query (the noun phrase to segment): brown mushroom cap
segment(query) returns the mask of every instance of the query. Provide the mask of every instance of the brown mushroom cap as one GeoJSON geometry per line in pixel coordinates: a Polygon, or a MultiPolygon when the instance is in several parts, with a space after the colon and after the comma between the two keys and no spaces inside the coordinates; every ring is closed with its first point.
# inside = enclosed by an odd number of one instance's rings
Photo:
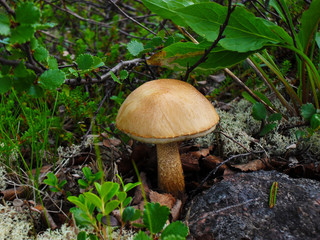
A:
{"type": "Polygon", "coordinates": [[[160,144],[177,141],[181,141],[192,138],[203,136],[214,130],[216,125],[219,121],[219,117],[216,111],[210,102],[197,90],[191,85],[182,81],[171,79],[161,79],[147,82],[142,85],[131,93],[120,107],[116,120],[116,125],[118,129],[124,132],[133,138],[140,141],[149,143],[160,144]]]}

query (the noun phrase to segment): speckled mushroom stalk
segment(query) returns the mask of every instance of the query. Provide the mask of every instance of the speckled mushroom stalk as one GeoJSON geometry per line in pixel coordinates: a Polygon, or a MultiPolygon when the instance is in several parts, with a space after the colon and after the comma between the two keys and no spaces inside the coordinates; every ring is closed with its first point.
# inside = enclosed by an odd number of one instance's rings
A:
{"type": "Polygon", "coordinates": [[[161,190],[171,193],[177,196],[184,192],[185,188],[185,184],[182,166],[180,159],[180,156],[177,142],[170,142],[172,143],[160,144],[156,145],[157,149],[158,167],[158,183],[161,190]]]}

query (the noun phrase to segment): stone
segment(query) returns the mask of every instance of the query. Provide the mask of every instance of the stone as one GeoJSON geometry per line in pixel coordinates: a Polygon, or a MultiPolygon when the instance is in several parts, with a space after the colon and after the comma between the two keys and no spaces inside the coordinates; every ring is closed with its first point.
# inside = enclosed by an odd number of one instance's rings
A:
{"type": "Polygon", "coordinates": [[[222,181],[215,184],[208,190],[200,195],[196,196],[191,202],[187,204],[187,212],[189,211],[185,219],[190,229],[190,235],[187,239],[199,239],[204,240],[217,239],[226,239],[230,240],[235,239],[266,240],[270,239],[275,240],[302,240],[320,239],[320,182],[308,179],[295,179],[291,178],[287,175],[274,171],[257,171],[249,173],[239,173],[226,177],[222,181]],[[276,202],[273,208],[269,208],[269,196],[271,187],[273,182],[278,182],[278,188],[276,202]]]}

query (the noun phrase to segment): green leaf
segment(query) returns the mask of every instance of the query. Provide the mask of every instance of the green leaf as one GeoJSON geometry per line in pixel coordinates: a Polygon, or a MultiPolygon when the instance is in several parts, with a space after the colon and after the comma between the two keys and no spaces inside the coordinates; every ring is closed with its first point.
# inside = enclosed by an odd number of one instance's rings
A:
{"type": "Polygon", "coordinates": [[[42,47],[37,47],[39,48],[36,48],[34,52],[34,56],[37,61],[42,62],[46,61],[49,55],[49,53],[46,48],[42,47]]]}
{"type": "MultiPolygon", "coordinates": [[[[292,44],[292,40],[288,34],[281,28],[271,22],[267,22],[261,18],[258,18],[244,8],[240,7],[237,7],[230,17],[229,23],[225,30],[224,35],[227,36],[219,42],[224,49],[241,52],[254,51],[262,48],[267,44],[274,44],[285,43],[292,44]]],[[[197,33],[212,43],[217,37],[219,32],[220,26],[224,23],[227,12],[227,7],[218,4],[213,2],[209,2],[207,3],[201,3],[192,5],[185,8],[182,8],[175,10],[178,15],[185,20],[188,25],[197,33]]]]}
{"type": "Polygon", "coordinates": [[[125,207],[129,205],[132,199],[132,197],[130,197],[126,198],[123,202],[123,206],[125,207]]]}
{"type": "MultiPolygon", "coordinates": [[[[24,73],[22,70],[21,72],[17,71],[18,72],[21,74],[25,74],[26,73],[27,74],[23,76],[25,77],[17,77],[16,74],[13,80],[13,85],[14,89],[20,92],[28,91],[33,84],[37,76],[36,75],[33,70],[26,70],[26,72],[24,73]]],[[[16,72],[15,70],[14,72],[16,72]]]]}
{"type": "Polygon", "coordinates": [[[81,179],[79,179],[78,182],[80,188],[85,189],[88,187],[89,187],[89,185],[85,180],[81,179]]]}
{"type": "Polygon", "coordinates": [[[259,98],[265,102],[268,106],[272,107],[273,105],[269,99],[262,93],[258,91],[253,91],[259,98]]]}
{"type": "Polygon", "coordinates": [[[309,44],[317,30],[320,20],[320,0],[313,0],[310,5],[308,10],[304,11],[303,12],[301,19],[301,23],[300,30],[298,36],[302,45],[303,51],[306,52],[309,46],[309,44]]]}
{"type": "Polygon", "coordinates": [[[130,41],[127,45],[127,48],[130,53],[134,56],[136,56],[144,50],[144,47],[142,43],[135,40],[130,41]]]}
{"type": "MultiPolygon", "coordinates": [[[[148,64],[156,66],[160,66],[167,67],[176,71],[182,70],[186,70],[188,66],[192,66],[194,64],[201,58],[204,53],[204,50],[210,47],[211,43],[206,42],[204,43],[196,44],[189,42],[179,42],[171,45],[165,48],[160,52],[154,55],[149,59],[147,61],[148,64]]],[[[234,51],[230,51],[218,46],[212,50],[208,56],[206,61],[200,64],[197,68],[197,70],[204,71],[213,71],[224,68],[234,65],[247,58],[252,52],[243,53],[239,53],[234,51]]]]}
{"type": "Polygon", "coordinates": [[[86,212],[79,208],[74,207],[70,209],[70,212],[73,214],[76,221],[77,226],[83,226],[81,227],[87,226],[92,224],[92,223],[90,219],[86,214],[86,212]]]}
{"type": "Polygon", "coordinates": [[[84,231],[80,231],[82,232],[79,232],[77,236],[77,240],[86,240],[87,238],[87,233],[84,231]]]}
{"type": "Polygon", "coordinates": [[[0,79],[0,94],[6,93],[13,85],[12,80],[9,76],[5,76],[1,78],[0,79]]]}
{"type": "Polygon", "coordinates": [[[53,173],[49,172],[47,175],[47,179],[44,179],[43,182],[48,185],[52,186],[56,186],[58,184],[58,180],[57,178],[53,173]]]}
{"type": "Polygon", "coordinates": [[[93,68],[95,69],[101,67],[105,65],[102,60],[102,59],[96,56],[93,56],[93,68]]]}
{"type": "Polygon", "coordinates": [[[128,71],[124,70],[121,70],[119,74],[120,79],[123,80],[127,78],[129,76],[128,71]]]}
{"type": "Polygon", "coordinates": [[[139,233],[134,236],[134,240],[152,240],[152,238],[150,237],[144,232],[140,230],[139,233]]]}
{"type": "Polygon", "coordinates": [[[51,56],[48,58],[48,63],[49,69],[58,69],[58,63],[55,57],[51,56]]]}
{"type": "Polygon", "coordinates": [[[309,103],[308,104],[304,104],[301,109],[301,114],[306,121],[310,121],[312,117],[316,112],[316,110],[313,105],[314,104],[309,103]]]}
{"type": "Polygon", "coordinates": [[[116,200],[112,200],[105,205],[105,210],[104,214],[107,215],[108,215],[120,205],[120,201],[116,200]]]}
{"type": "Polygon", "coordinates": [[[300,140],[306,136],[306,132],[302,130],[297,130],[295,133],[295,135],[298,142],[300,140]]]}
{"type": "Polygon", "coordinates": [[[17,21],[22,24],[33,24],[37,23],[40,19],[40,10],[31,2],[26,2],[21,4],[16,8],[15,15],[17,21]]]}
{"type": "Polygon", "coordinates": [[[254,104],[255,103],[257,102],[248,92],[244,91],[243,90],[242,95],[247,101],[248,101],[254,104]]]}
{"type": "Polygon", "coordinates": [[[8,16],[1,14],[0,15],[0,35],[7,36],[10,34],[10,20],[8,16]]]}
{"type": "Polygon", "coordinates": [[[89,180],[90,176],[92,176],[92,172],[91,172],[90,168],[87,167],[83,167],[82,172],[83,172],[86,179],[89,180]]]}
{"type": "Polygon", "coordinates": [[[277,123],[269,123],[271,124],[266,124],[262,129],[259,134],[261,136],[263,136],[272,131],[277,125],[277,123]]]}
{"type": "Polygon", "coordinates": [[[27,77],[28,75],[28,71],[26,67],[22,61],[15,67],[14,72],[15,77],[27,77]]]}
{"type": "Polygon", "coordinates": [[[58,186],[61,190],[62,188],[67,182],[68,181],[65,180],[61,181],[58,185],[58,186]]]}
{"type": "Polygon", "coordinates": [[[116,82],[120,84],[122,84],[122,83],[116,75],[111,71],[110,70],[110,75],[112,79],[116,82]]]}
{"type": "Polygon", "coordinates": [[[163,231],[161,235],[162,238],[165,238],[166,236],[173,235],[177,237],[178,236],[183,237],[183,238],[187,237],[188,233],[188,228],[185,224],[180,221],[176,221],[167,226],[163,231]]]}
{"type": "Polygon", "coordinates": [[[120,186],[118,183],[112,183],[111,187],[106,191],[104,190],[107,188],[102,187],[101,194],[102,199],[103,197],[104,202],[106,202],[111,199],[118,193],[120,186]]]}
{"type": "Polygon", "coordinates": [[[43,97],[44,93],[43,89],[37,85],[31,85],[28,91],[27,91],[29,95],[37,98],[42,97],[43,97]]]}
{"type": "Polygon", "coordinates": [[[49,69],[42,74],[39,79],[39,82],[43,88],[50,90],[54,90],[59,87],[64,83],[65,79],[65,74],[63,71],[56,69],[49,69]]]}
{"type": "Polygon", "coordinates": [[[174,10],[192,5],[196,3],[202,2],[206,2],[208,1],[194,0],[183,1],[169,0],[164,1],[162,0],[142,0],[143,3],[146,7],[160,16],[167,19],[171,19],[175,21],[177,25],[186,26],[184,19],[177,15],[174,10]]]}
{"type": "Polygon", "coordinates": [[[122,221],[125,222],[130,221],[134,221],[140,218],[141,214],[141,211],[138,209],[133,208],[135,207],[128,207],[124,209],[122,216],[122,221]]]}
{"type": "Polygon", "coordinates": [[[35,30],[32,26],[26,25],[21,25],[13,29],[12,30],[10,40],[11,43],[17,43],[21,44],[26,42],[30,40],[33,36],[35,32],[35,30]]]}
{"type": "Polygon", "coordinates": [[[123,191],[127,192],[134,188],[135,187],[141,184],[140,182],[135,182],[137,183],[127,183],[124,187],[123,191]]]}
{"type": "Polygon", "coordinates": [[[77,57],[76,62],[77,64],[79,69],[81,70],[85,70],[90,69],[92,68],[94,63],[93,56],[89,54],[82,54],[77,57]]]}
{"type": "Polygon", "coordinates": [[[147,203],[144,210],[143,215],[143,222],[149,230],[153,233],[159,233],[163,228],[165,224],[168,219],[170,212],[169,208],[165,206],[162,206],[158,203],[147,203]]]}
{"type": "Polygon", "coordinates": [[[318,48],[320,48],[320,31],[316,33],[315,41],[316,41],[318,48]]]}
{"type": "Polygon", "coordinates": [[[262,103],[258,102],[254,104],[252,110],[252,114],[253,118],[260,121],[265,120],[267,115],[267,111],[265,107],[262,103]]]}
{"type": "Polygon", "coordinates": [[[186,238],[185,237],[177,236],[173,234],[167,236],[162,238],[162,240],[185,240],[186,238]]]}
{"type": "Polygon", "coordinates": [[[126,199],[127,195],[126,192],[118,192],[117,196],[120,202],[122,202],[126,199]]]}
{"type": "Polygon", "coordinates": [[[314,114],[311,119],[310,122],[311,128],[314,130],[318,129],[320,125],[320,114],[314,114]]]}
{"type": "Polygon", "coordinates": [[[269,123],[270,122],[279,121],[283,118],[282,117],[281,113],[273,113],[275,114],[271,114],[268,118],[269,123]]]}
{"type": "Polygon", "coordinates": [[[103,209],[103,207],[101,199],[96,195],[90,192],[86,192],[82,194],[88,199],[88,201],[99,209],[101,209],[99,210],[103,209]]]}

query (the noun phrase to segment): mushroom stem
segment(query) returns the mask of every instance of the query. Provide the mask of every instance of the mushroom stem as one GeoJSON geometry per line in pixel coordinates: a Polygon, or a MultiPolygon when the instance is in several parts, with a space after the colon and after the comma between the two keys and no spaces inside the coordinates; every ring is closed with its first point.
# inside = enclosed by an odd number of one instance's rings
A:
{"type": "Polygon", "coordinates": [[[178,147],[177,142],[170,142],[172,143],[161,144],[157,144],[158,170],[158,184],[161,190],[174,194],[176,196],[184,192],[185,186],[182,165],[180,159],[179,151],[178,147]]]}

